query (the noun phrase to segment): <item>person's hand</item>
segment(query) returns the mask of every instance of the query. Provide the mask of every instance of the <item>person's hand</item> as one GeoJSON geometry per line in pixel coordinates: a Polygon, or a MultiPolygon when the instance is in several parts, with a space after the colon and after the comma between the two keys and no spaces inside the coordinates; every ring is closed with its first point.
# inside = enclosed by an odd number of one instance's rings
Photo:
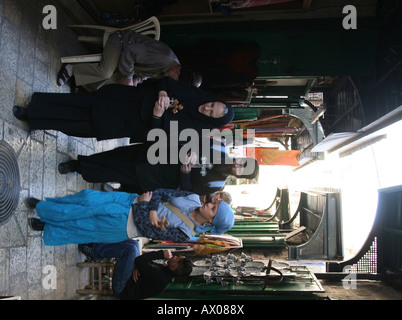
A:
{"type": "Polygon", "coordinates": [[[157,228],[160,228],[161,226],[161,222],[157,214],[157,211],[153,210],[150,210],[149,213],[149,218],[151,225],[152,225],[157,228]]]}
{"type": "Polygon", "coordinates": [[[194,152],[192,152],[186,156],[182,163],[183,163],[180,169],[183,174],[188,174],[190,173],[193,166],[197,162],[198,158],[198,155],[194,152]]]}
{"type": "Polygon", "coordinates": [[[153,116],[159,118],[161,118],[163,115],[165,111],[165,108],[157,101],[155,104],[153,112],[153,116]]]}
{"type": "Polygon", "coordinates": [[[138,269],[134,269],[132,276],[135,283],[137,282],[140,276],[139,270],[138,269]]]}
{"type": "Polygon", "coordinates": [[[201,195],[199,196],[201,204],[205,204],[207,201],[207,196],[205,195],[201,195]]]}
{"type": "Polygon", "coordinates": [[[189,152],[183,161],[182,164],[187,165],[193,165],[197,163],[198,157],[197,153],[195,152],[191,152],[190,154],[189,152]]]}
{"type": "Polygon", "coordinates": [[[163,250],[164,258],[164,259],[168,259],[172,258],[172,254],[170,250],[165,250],[167,249],[163,250]]]}
{"type": "Polygon", "coordinates": [[[128,86],[134,86],[133,79],[124,78],[120,80],[120,84],[128,86]]]}
{"type": "Polygon", "coordinates": [[[180,169],[181,173],[186,174],[192,173],[191,172],[191,170],[193,165],[189,164],[187,165],[182,165],[180,169]]]}
{"type": "Polygon", "coordinates": [[[164,113],[169,107],[170,103],[170,99],[166,91],[160,91],[158,97],[158,99],[155,104],[154,109],[153,115],[156,117],[162,117],[162,116],[164,113]]]}
{"type": "Polygon", "coordinates": [[[158,99],[155,104],[153,114],[156,117],[162,117],[162,116],[164,113],[169,107],[170,103],[170,99],[166,91],[160,91],[159,94],[158,99]]]}
{"type": "Polygon", "coordinates": [[[170,98],[167,93],[166,91],[160,91],[158,97],[158,102],[161,106],[163,108],[166,110],[169,108],[170,102],[170,98]]]}
{"type": "Polygon", "coordinates": [[[145,79],[146,78],[139,77],[135,77],[133,80],[133,86],[136,87],[137,87],[137,85],[141,84],[145,79]]]}
{"type": "Polygon", "coordinates": [[[149,202],[152,198],[152,191],[148,191],[150,192],[147,192],[139,196],[139,202],[149,202]]]}

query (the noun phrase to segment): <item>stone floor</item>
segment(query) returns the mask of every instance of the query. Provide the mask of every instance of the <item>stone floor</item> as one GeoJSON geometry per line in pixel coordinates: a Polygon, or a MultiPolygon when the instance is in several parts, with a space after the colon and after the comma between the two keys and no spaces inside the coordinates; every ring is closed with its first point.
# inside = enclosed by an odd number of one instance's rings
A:
{"type": "MultiPolygon", "coordinates": [[[[14,149],[18,160],[21,188],[19,204],[15,212],[7,222],[0,226],[0,297],[9,296],[18,296],[22,299],[73,299],[76,295],[75,290],[82,286],[88,277],[87,272],[80,272],[75,266],[77,262],[85,260],[78,251],[76,245],[53,247],[45,246],[42,239],[42,233],[32,231],[27,224],[27,217],[32,214],[25,206],[23,201],[27,196],[40,198],[61,196],[79,191],[85,188],[99,188],[99,186],[87,183],[77,174],[60,175],[57,170],[57,164],[81,154],[85,155],[110,149],[125,143],[124,139],[104,142],[100,143],[93,139],[82,139],[72,138],[55,131],[29,133],[25,124],[14,118],[12,108],[14,104],[26,106],[33,92],[69,92],[69,86],[59,88],[56,83],[56,76],[59,69],[61,56],[81,54],[87,51],[78,43],[75,33],[67,27],[76,21],[70,12],[63,11],[63,1],[43,0],[30,1],[22,0],[0,0],[0,140],[4,141],[14,149]],[[57,12],[57,30],[45,30],[41,24],[45,16],[42,12],[45,5],[55,5],[57,12]],[[56,289],[48,289],[46,266],[52,266],[56,273],[56,289]]],[[[75,14],[80,14],[80,8],[71,8],[75,14]]]]}

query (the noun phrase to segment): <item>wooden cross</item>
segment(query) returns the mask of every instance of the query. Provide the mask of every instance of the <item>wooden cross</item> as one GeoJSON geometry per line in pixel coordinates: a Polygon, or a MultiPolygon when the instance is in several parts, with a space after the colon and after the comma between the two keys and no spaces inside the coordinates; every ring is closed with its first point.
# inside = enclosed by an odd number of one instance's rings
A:
{"type": "Polygon", "coordinates": [[[172,109],[173,114],[177,114],[180,111],[184,109],[183,105],[179,104],[179,101],[176,99],[171,99],[170,102],[169,109],[172,109]]]}

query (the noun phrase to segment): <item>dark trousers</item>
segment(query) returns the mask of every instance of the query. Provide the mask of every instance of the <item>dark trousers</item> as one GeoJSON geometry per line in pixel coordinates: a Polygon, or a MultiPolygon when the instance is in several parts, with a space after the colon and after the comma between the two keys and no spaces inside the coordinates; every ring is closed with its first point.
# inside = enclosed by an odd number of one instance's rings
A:
{"type": "Polygon", "coordinates": [[[94,243],[92,247],[92,252],[94,260],[99,260],[107,258],[116,258],[117,260],[115,265],[112,284],[114,296],[118,297],[125,287],[132,274],[135,267],[134,261],[139,255],[140,250],[138,241],[130,239],[119,243],[94,243]]]}

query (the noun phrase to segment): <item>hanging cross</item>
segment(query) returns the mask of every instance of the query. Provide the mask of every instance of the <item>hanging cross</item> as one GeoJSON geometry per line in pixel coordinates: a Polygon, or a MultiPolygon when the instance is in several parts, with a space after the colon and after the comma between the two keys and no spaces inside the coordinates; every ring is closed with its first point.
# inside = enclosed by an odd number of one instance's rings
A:
{"type": "Polygon", "coordinates": [[[205,177],[207,174],[207,169],[210,170],[214,167],[213,166],[212,164],[208,164],[206,163],[207,159],[206,157],[201,157],[201,164],[196,164],[192,167],[195,168],[200,168],[201,170],[200,172],[201,176],[205,177]]]}

